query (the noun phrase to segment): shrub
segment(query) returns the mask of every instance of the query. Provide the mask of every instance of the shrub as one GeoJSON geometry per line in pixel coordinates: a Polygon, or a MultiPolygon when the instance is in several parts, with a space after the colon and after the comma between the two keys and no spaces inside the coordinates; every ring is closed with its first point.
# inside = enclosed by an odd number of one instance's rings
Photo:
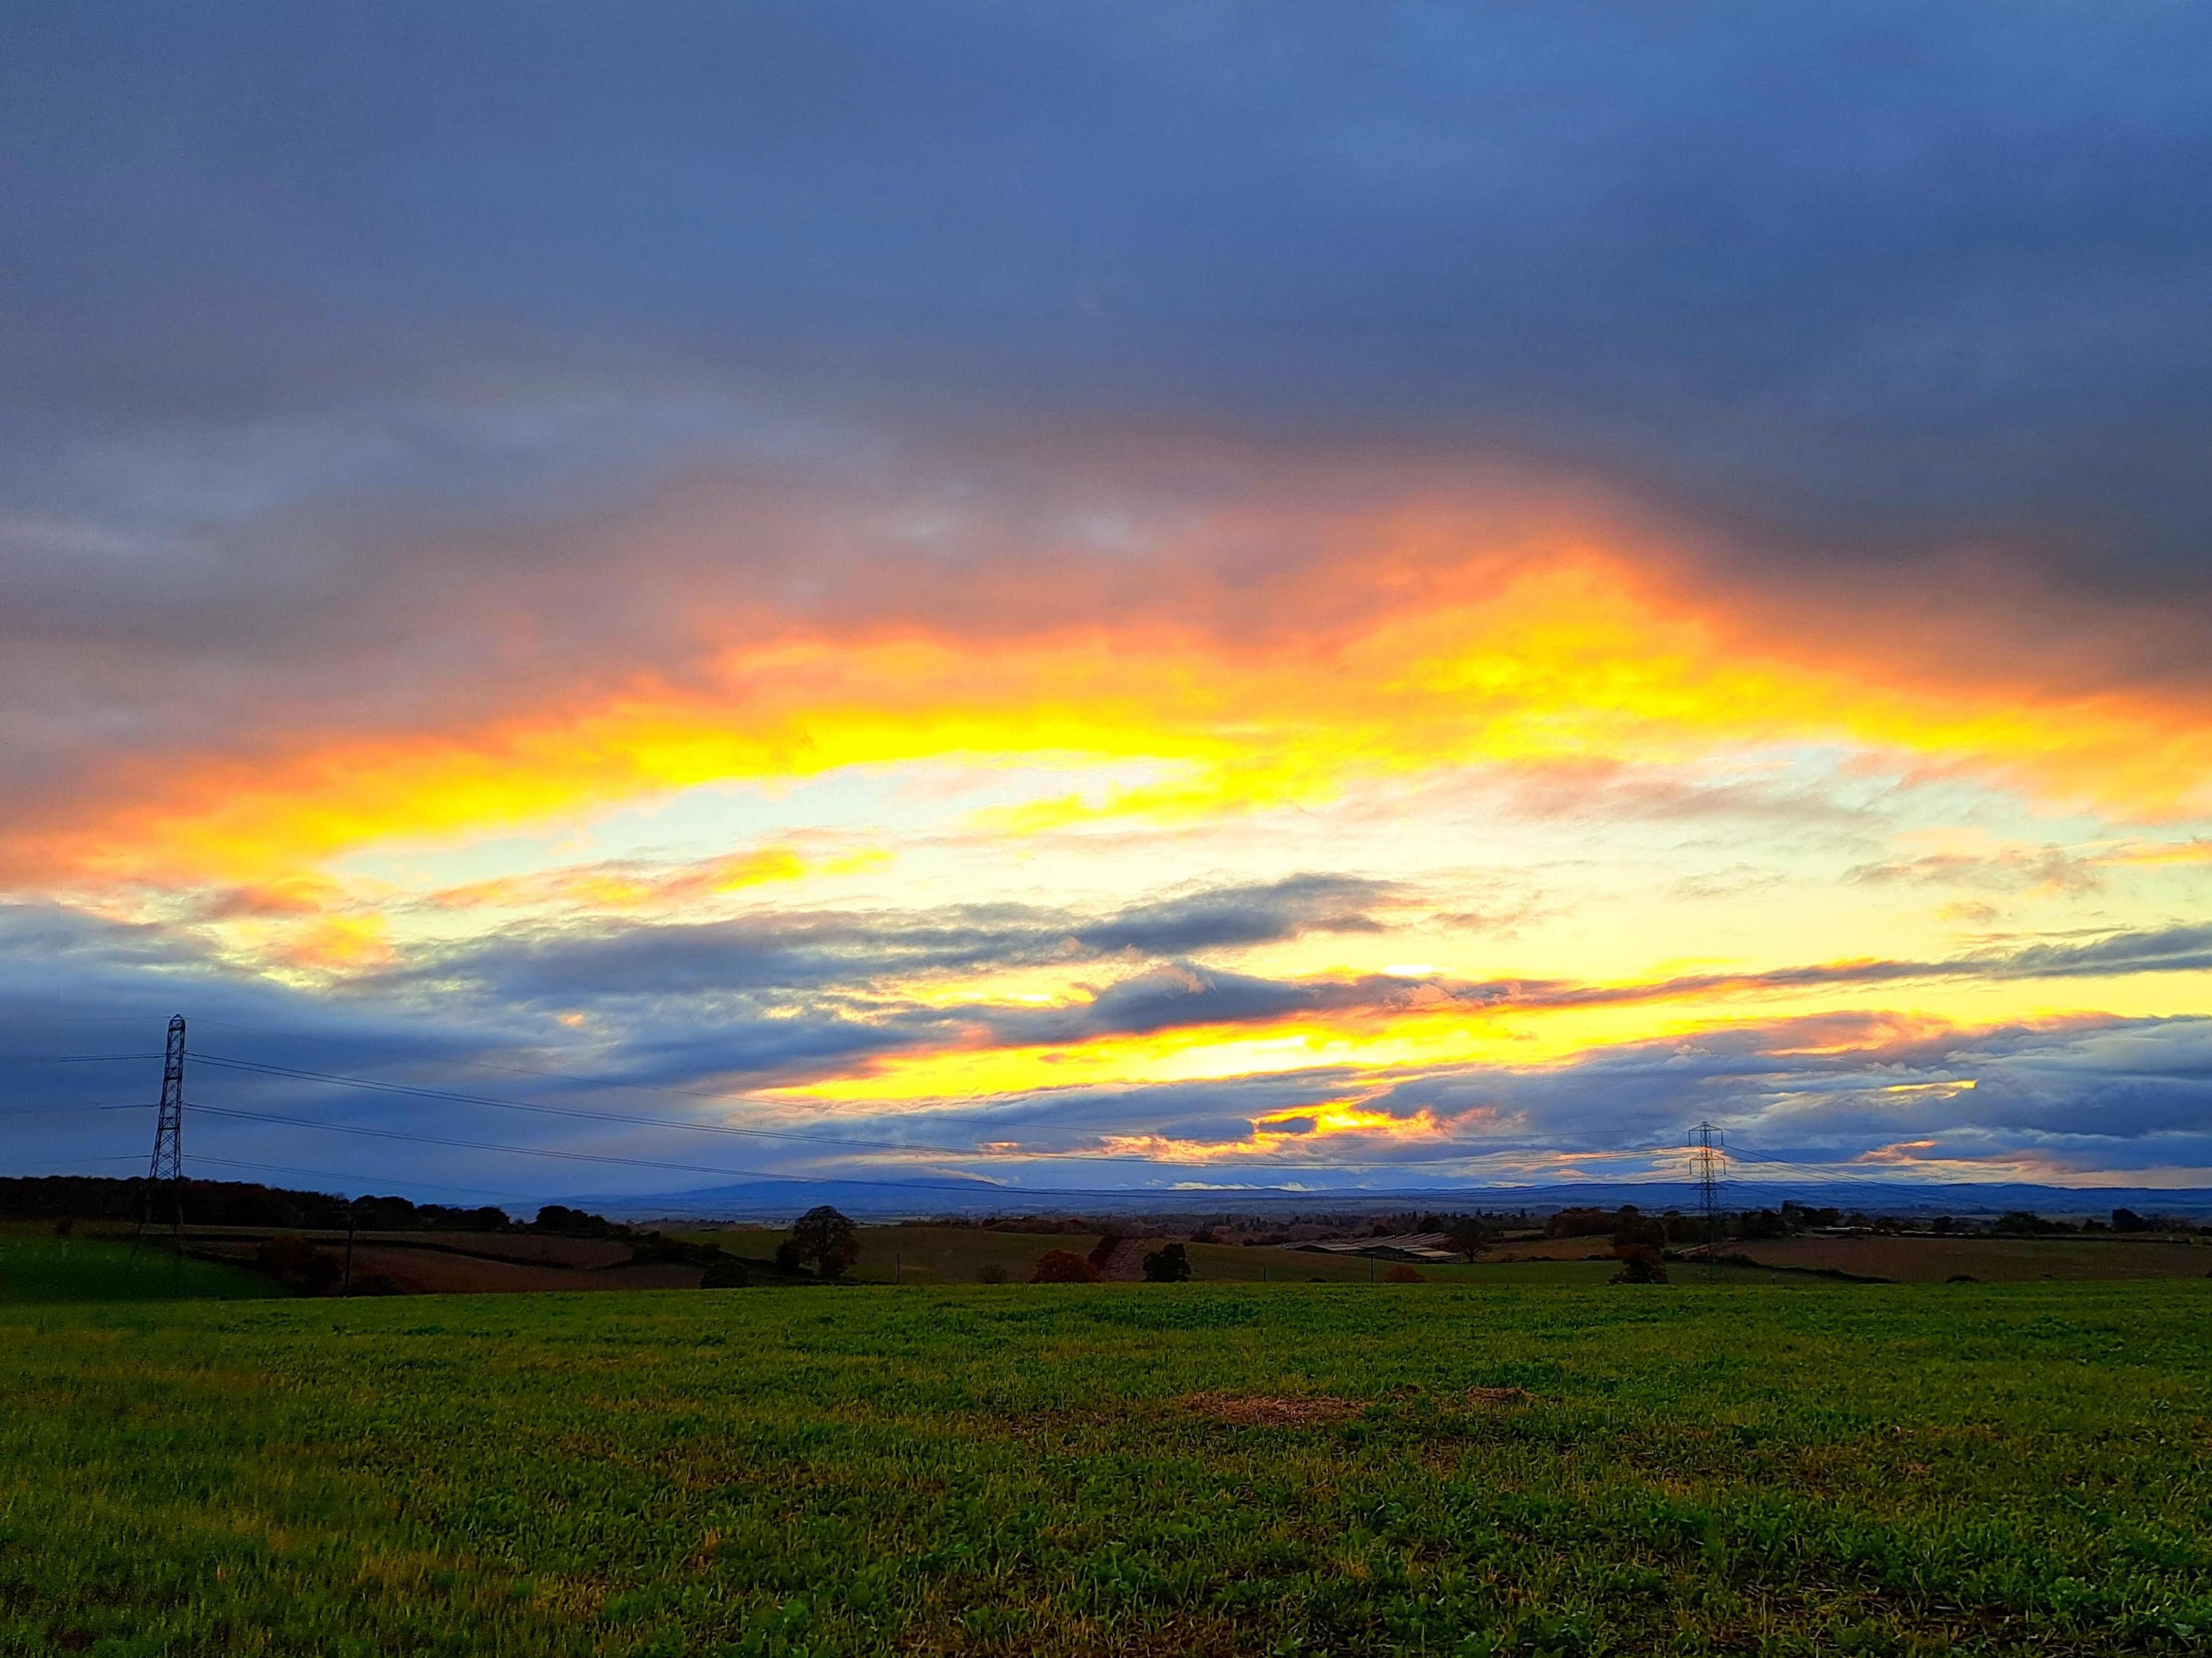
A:
{"type": "Polygon", "coordinates": [[[1108,1268],[1112,1258],[1122,1242],[1122,1235],[1116,1230],[1109,1226],[1093,1246],[1087,1256],[1090,1265],[1098,1272],[1102,1273],[1108,1268]]]}
{"type": "Polygon", "coordinates": [[[1006,1267],[999,1262],[988,1261],[977,1266],[975,1275],[978,1282],[986,1284],[1001,1284],[1006,1281],[1007,1274],[1006,1267]]]}
{"type": "Polygon", "coordinates": [[[1068,1250],[1054,1249],[1048,1251],[1037,1260],[1030,1282],[1036,1284],[1097,1282],[1097,1272],[1085,1258],[1068,1250]]]}
{"type": "Polygon", "coordinates": [[[750,1274],[743,1261],[717,1252],[703,1269],[701,1287],[706,1289],[746,1287],[750,1282],[750,1274]]]}
{"type": "Polygon", "coordinates": [[[1644,1245],[1624,1245],[1617,1248],[1616,1254],[1624,1263],[1610,1281],[1615,1284],[1649,1284],[1667,1282],[1667,1272],[1657,1250],[1644,1245]]]}
{"type": "Polygon", "coordinates": [[[1159,1249],[1145,1254],[1142,1260],[1144,1276],[1147,1282],[1186,1282],[1192,1274],[1186,1245],[1178,1242],[1166,1243],[1159,1249]]]}
{"type": "Polygon", "coordinates": [[[1401,1262],[1390,1266],[1382,1275],[1382,1280],[1387,1283],[1396,1284],[1417,1283],[1425,1281],[1424,1276],[1418,1268],[1407,1263],[1401,1262]]]}

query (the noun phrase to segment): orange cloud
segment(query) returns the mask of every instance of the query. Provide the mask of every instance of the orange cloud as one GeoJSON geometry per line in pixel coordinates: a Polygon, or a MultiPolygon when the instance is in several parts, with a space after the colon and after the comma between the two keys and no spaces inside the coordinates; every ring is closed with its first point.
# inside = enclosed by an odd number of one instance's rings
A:
{"type": "Polygon", "coordinates": [[[1426,1108],[1404,1118],[1367,1108],[1354,1100],[1334,1100],[1273,1112],[1252,1120],[1252,1132],[1245,1139],[1221,1141],[1184,1140],[1155,1133],[1107,1134],[1100,1142],[1103,1153],[1172,1160],[1179,1163],[1211,1162],[1251,1157],[1275,1157],[1310,1148],[1340,1156],[1342,1148],[1325,1144],[1340,1137],[1354,1136],[1367,1143],[1432,1139],[1443,1135],[1445,1128],[1426,1108]]]}
{"type": "MultiPolygon", "coordinates": [[[[649,673],[579,705],[541,705],[455,732],[309,738],[250,762],[189,757],[141,776],[121,772],[8,839],[7,862],[57,884],[265,883],[292,878],[366,846],[457,841],[713,780],[797,779],[848,767],[915,762],[1149,762],[1158,779],[1095,802],[1065,799],[1003,815],[995,826],[1011,834],[1099,814],[1184,821],[1249,807],[1328,800],[1368,777],[1457,767],[1607,761],[1668,764],[1743,746],[1835,744],[1923,773],[1971,772],[2048,799],[2147,819],[2212,809],[2212,720],[2148,694],[2038,692],[2032,685],[1955,683],[1807,637],[1758,634],[1723,594],[1667,585],[1632,552],[1577,543],[1498,551],[1455,542],[1455,521],[1415,513],[1352,528],[1335,560],[1285,578],[1264,627],[1246,639],[1153,610],[1014,630],[994,614],[988,636],[967,637],[949,623],[842,632],[792,623],[718,648],[682,683],[649,673]]],[[[599,896],[611,905],[642,897],[617,885],[599,896]]]]}
{"type": "Polygon", "coordinates": [[[872,851],[820,858],[809,857],[789,847],[757,848],[694,864],[665,866],[632,862],[611,862],[465,884],[434,892],[426,902],[441,909],[517,908],[549,905],[623,912],[689,902],[764,885],[795,881],[813,874],[848,873],[878,867],[890,859],[887,852],[872,851]]]}

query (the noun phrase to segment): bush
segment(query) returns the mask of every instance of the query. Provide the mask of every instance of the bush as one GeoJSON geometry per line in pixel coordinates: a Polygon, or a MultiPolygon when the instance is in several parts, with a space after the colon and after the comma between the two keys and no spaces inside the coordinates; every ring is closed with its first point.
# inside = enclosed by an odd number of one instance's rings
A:
{"type": "Polygon", "coordinates": [[[983,1284],[1001,1284],[1006,1282],[1008,1275],[1006,1267],[999,1262],[988,1261],[977,1266],[975,1274],[976,1280],[983,1284]]]}
{"type": "Polygon", "coordinates": [[[1112,1258],[1122,1242],[1122,1235],[1116,1230],[1109,1226],[1093,1246],[1087,1256],[1088,1261],[1097,1272],[1102,1273],[1107,1270],[1112,1258]]]}
{"type": "Polygon", "coordinates": [[[1159,1249],[1145,1254],[1142,1260],[1144,1277],[1147,1282],[1186,1282],[1191,1276],[1191,1268],[1186,1247],[1182,1242],[1168,1242],[1159,1249]]]}
{"type": "Polygon", "coordinates": [[[750,1282],[750,1272],[742,1260],[718,1253],[704,1266],[701,1287],[706,1289],[746,1287],[750,1282]]]}
{"type": "Polygon", "coordinates": [[[1424,1276],[1417,1267],[1407,1263],[1401,1262],[1391,1266],[1382,1273],[1382,1282],[1393,1284],[1408,1284],[1425,1281],[1424,1276]]]}
{"type": "Polygon", "coordinates": [[[1068,1250],[1054,1249],[1048,1251],[1037,1260],[1030,1281],[1032,1284],[1090,1283],[1097,1281],[1097,1272],[1085,1258],[1068,1250]]]}
{"type": "Polygon", "coordinates": [[[1610,1280],[1613,1284],[1650,1284],[1667,1282],[1667,1273],[1658,1251],[1646,1245],[1619,1245],[1615,1253],[1624,1264],[1610,1280]]]}

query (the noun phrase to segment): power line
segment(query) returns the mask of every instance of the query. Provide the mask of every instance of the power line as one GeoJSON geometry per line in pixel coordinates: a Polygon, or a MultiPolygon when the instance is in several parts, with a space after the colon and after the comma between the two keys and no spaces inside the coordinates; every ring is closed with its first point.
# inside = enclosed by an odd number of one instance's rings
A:
{"type": "Polygon", "coordinates": [[[0,1064],[36,1065],[138,1061],[165,1058],[160,1051],[119,1054],[0,1054],[0,1064]]]}
{"type": "MultiPolygon", "coordinates": [[[[211,1156],[204,1152],[196,1152],[196,1162],[234,1168],[335,1180],[348,1185],[368,1185],[356,1174],[211,1156]]],[[[406,1177],[404,1183],[415,1187],[459,1193],[476,1196],[509,1196],[499,1188],[459,1186],[406,1177]]]]}
{"type": "Polygon", "coordinates": [[[145,1108],[143,1099],[126,1102],[95,1104],[86,1103],[41,1108],[24,1108],[0,1110],[0,1120],[33,1115],[76,1114],[89,1112],[123,1110],[142,1110],[145,1108]]]}
{"type": "Polygon", "coordinates": [[[100,1154],[49,1159],[16,1165],[21,1168],[42,1169],[78,1164],[86,1162],[138,1162],[140,1154],[134,1151],[112,1154],[100,1154]]]}
{"type": "Polygon", "coordinates": [[[1741,1162],[1767,1168],[1786,1169],[1798,1175],[1802,1182],[1893,1190],[1899,1185],[1927,1185],[1925,1181],[1914,1181],[1910,1175],[1888,1176],[1854,1171],[1834,1164],[1811,1163],[1757,1153],[1738,1145],[1730,1147],[1731,1155],[1741,1162]]]}

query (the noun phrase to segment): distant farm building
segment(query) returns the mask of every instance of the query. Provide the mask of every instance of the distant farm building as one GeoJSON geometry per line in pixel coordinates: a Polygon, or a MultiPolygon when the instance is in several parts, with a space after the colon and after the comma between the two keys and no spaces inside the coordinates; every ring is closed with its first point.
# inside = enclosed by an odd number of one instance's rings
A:
{"type": "Polygon", "coordinates": [[[1407,1262],[1448,1263],[1462,1260],[1462,1252],[1453,1247],[1448,1235],[1438,1231],[1310,1242],[1297,1246],[1302,1251],[1407,1262]]]}

